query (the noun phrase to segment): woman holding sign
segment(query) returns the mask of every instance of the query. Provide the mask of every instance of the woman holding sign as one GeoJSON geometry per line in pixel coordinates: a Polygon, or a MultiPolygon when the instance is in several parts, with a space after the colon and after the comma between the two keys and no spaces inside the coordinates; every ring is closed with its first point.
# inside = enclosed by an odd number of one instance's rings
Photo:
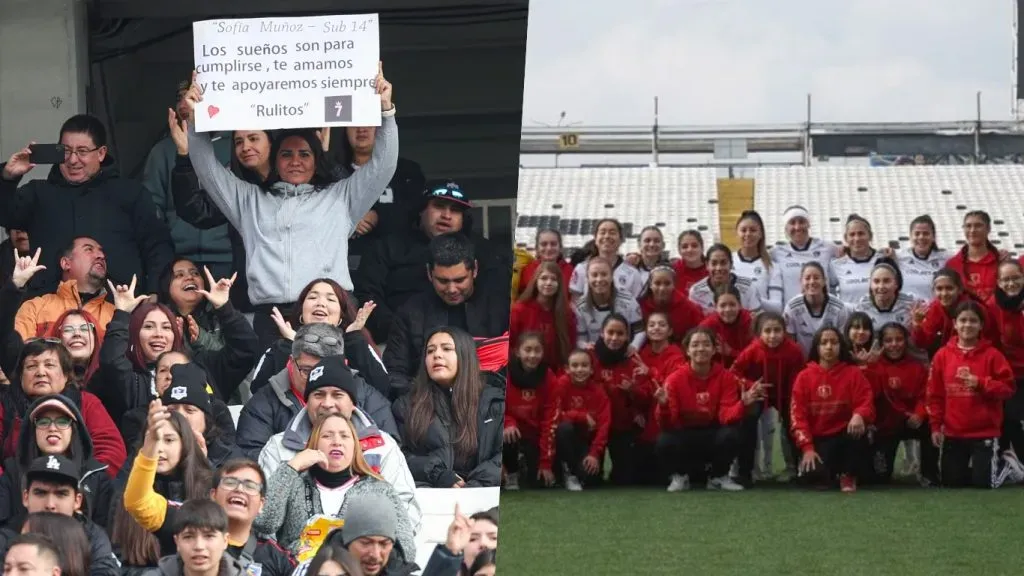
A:
{"type": "MultiPolygon", "coordinates": [[[[302,288],[316,277],[331,277],[349,292],[353,288],[348,266],[348,240],[357,225],[372,207],[396,170],[398,155],[398,133],[392,96],[392,85],[386,81],[380,65],[374,86],[380,97],[382,118],[370,161],[348,178],[337,180],[329,168],[321,143],[314,131],[286,131],[276,139],[272,152],[272,170],[265,183],[255,184],[241,180],[217,161],[209,137],[196,133],[186,118],[190,158],[196,174],[210,198],[242,236],[248,263],[246,272],[250,298],[256,310],[254,325],[263,346],[281,337],[270,315],[276,307],[282,315],[288,316],[302,288]]],[[[191,117],[203,96],[194,75],[193,83],[186,96],[186,107],[191,117]]]]}

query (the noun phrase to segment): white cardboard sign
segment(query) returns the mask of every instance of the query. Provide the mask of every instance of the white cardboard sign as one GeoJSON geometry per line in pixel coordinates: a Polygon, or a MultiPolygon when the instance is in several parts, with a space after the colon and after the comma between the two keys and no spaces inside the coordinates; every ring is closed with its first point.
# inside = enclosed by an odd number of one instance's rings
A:
{"type": "Polygon", "coordinates": [[[328,126],[380,126],[380,98],[374,90],[380,55],[378,14],[328,16],[206,20],[193,23],[195,69],[198,73],[197,81],[203,91],[203,99],[195,110],[196,130],[200,132],[261,129],[316,128],[328,126]]]}

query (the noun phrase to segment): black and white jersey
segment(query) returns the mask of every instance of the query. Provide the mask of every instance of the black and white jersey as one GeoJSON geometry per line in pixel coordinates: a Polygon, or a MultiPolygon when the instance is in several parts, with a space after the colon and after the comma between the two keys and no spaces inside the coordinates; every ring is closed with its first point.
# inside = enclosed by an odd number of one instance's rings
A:
{"type": "Polygon", "coordinates": [[[760,257],[748,261],[737,251],[733,255],[733,273],[739,278],[747,278],[755,287],[763,308],[767,310],[781,313],[783,305],[782,299],[783,293],[781,270],[779,266],[773,264],[767,269],[760,257]]]}
{"type": "MultiPolygon", "coordinates": [[[[640,271],[619,258],[613,270],[613,278],[616,291],[631,295],[635,299],[640,297],[644,284],[644,279],[640,271]]],[[[587,271],[587,262],[582,262],[574,268],[569,284],[569,292],[584,295],[588,292],[587,271]]]]}
{"type": "Polygon", "coordinates": [[[595,307],[591,306],[586,296],[579,297],[575,302],[577,345],[581,347],[587,344],[596,343],[600,336],[603,322],[610,313],[614,312],[624,315],[631,327],[643,321],[639,305],[636,299],[627,294],[620,292],[616,292],[616,297],[612,305],[607,307],[595,307]]]}
{"type": "Polygon", "coordinates": [[[863,296],[867,294],[870,286],[870,274],[876,262],[880,256],[877,251],[872,250],[871,256],[866,259],[857,259],[847,254],[841,257],[833,259],[831,263],[831,268],[828,273],[830,289],[839,299],[848,304],[857,304],[863,296]]]}
{"type": "MultiPolygon", "coordinates": [[[[753,313],[761,312],[762,304],[756,287],[749,279],[740,277],[733,274],[733,283],[740,295],[740,303],[743,308],[753,313]]],[[[703,310],[705,314],[710,314],[714,309],[714,292],[709,283],[708,278],[704,278],[690,287],[689,298],[703,310]]]]}
{"type": "Polygon", "coordinates": [[[801,269],[804,264],[811,261],[816,261],[823,267],[826,276],[825,280],[827,286],[830,264],[835,255],[836,247],[833,243],[824,241],[818,238],[811,238],[806,248],[802,249],[796,248],[790,243],[775,246],[770,249],[771,258],[780,269],[781,281],[783,290],[782,301],[788,303],[792,298],[802,295],[802,290],[800,279],[801,269]]]}
{"type": "Polygon", "coordinates": [[[934,250],[925,258],[920,258],[915,255],[912,248],[905,248],[897,251],[896,257],[904,282],[902,291],[919,300],[929,302],[933,299],[932,284],[935,272],[943,268],[951,256],[947,250],[934,250]]]}
{"type": "Polygon", "coordinates": [[[872,300],[870,294],[866,295],[854,306],[854,310],[864,312],[871,318],[876,332],[885,324],[894,322],[902,325],[910,329],[912,321],[912,311],[919,300],[902,291],[890,309],[884,310],[879,309],[872,300]]]}
{"type": "Polygon", "coordinates": [[[807,357],[811,348],[814,335],[821,329],[825,327],[833,327],[843,332],[851,311],[849,306],[834,297],[827,296],[824,306],[820,314],[816,315],[809,308],[804,296],[800,295],[790,300],[787,304],[783,313],[786,325],[786,331],[792,335],[807,357]]]}

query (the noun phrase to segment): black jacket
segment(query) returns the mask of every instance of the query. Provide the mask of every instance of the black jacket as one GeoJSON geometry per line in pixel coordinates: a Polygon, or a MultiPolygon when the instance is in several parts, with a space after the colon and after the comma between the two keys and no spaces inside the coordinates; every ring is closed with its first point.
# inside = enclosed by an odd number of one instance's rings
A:
{"type": "MultiPolygon", "coordinates": [[[[449,320],[450,307],[431,289],[426,292],[413,296],[395,315],[383,359],[391,384],[390,397],[394,400],[407,392],[413,379],[423,363],[426,336],[434,329],[452,324],[449,320]]],[[[477,285],[472,297],[464,303],[466,324],[465,328],[475,338],[490,338],[500,336],[509,329],[510,300],[507,285],[504,291],[487,290],[477,285]]]]}
{"type": "Polygon", "coordinates": [[[14,268],[15,263],[14,258],[14,247],[10,238],[9,238],[0,243],[0,281],[5,281],[11,278],[14,268]]]}
{"type": "MultiPolygon", "coordinates": [[[[148,371],[139,373],[125,355],[130,346],[129,331],[130,314],[117,310],[109,323],[100,352],[99,369],[93,379],[96,384],[89,386],[101,400],[115,422],[121,423],[126,412],[134,408],[147,406],[151,398],[153,375],[148,371]]],[[[259,355],[258,338],[246,319],[229,303],[214,312],[220,324],[225,344],[221,350],[199,352],[194,355],[195,362],[205,368],[215,393],[222,400],[228,400],[248,374],[259,355]]]]}
{"type": "MultiPolygon", "coordinates": [[[[427,272],[430,238],[417,227],[381,237],[363,257],[354,277],[355,295],[360,302],[374,301],[377,306],[367,322],[367,326],[376,342],[388,341],[391,328],[398,310],[416,294],[433,291],[427,272]]],[[[501,248],[485,238],[473,235],[464,225],[464,232],[473,240],[478,267],[477,292],[498,291],[507,301],[512,277],[511,250],[501,248]]]]}
{"type": "Polygon", "coordinates": [[[248,286],[246,274],[246,256],[244,244],[238,231],[231,225],[223,214],[210,199],[200,184],[188,156],[178,155],[171,177],[171,189],[177,216],[190,225],[201,230],[207,230],[223,225],[227,226],[233,261],[233,270],[239,274],[231,288],[231,301],[240,312],[247,313],[254,310],[248,296],[248,286]]]}
{"type": "MultiPolygon", "coordinates": [[[[372,350],[362,332],[344,332],[343,338],[345,357],[349,366],[363,375],[365,380],[387,397],[390,386],[387,372],[372,350]]],[[[271,378],[287,367],[287,362],[291,355],[293,341],[281,338],[264,352],[257,364],[250,386],[250,391],[254,394],[265,387],[271,378]]]]}
{"type": "Polygon", "coordinates": [[[66,181],[55,164],[46,179],[32,181],[19,188],[20,179],[11,181],[0,178],[0,226],[23,230],[28,232],[33,249],[42,248],[42,263],[48,268],[36,274],[28,286],[30,297],[56,290],[61,274],[59,263],[61,253],[77,236],[89,236],[100,243],[106,256],[109,278],[116,284],[129,284],[133,275],[138,275],[138,293],[155,293],[158,274],[173,258],[174,249],[168,228],[158,216],[150,194],[140,182],[120,177],[112,158],[108,154],[99,175],[84,184],[73,184],[66,181]]]}
{"type": "Polygon", "coordinates": [[[440,488],[450,488],[456,483],[456,474],[463,479],[467,487],[495,487],[500,485],[503,424],[505,403],[503,391],[493,386],[483,386],[478,406],[478,448],[476,457],[464,466],[457,466],[454,453],[450,403],[451,394],[439,386],[431,384],[434,403],[434,416],[426,431],[424,438],[413,444],[406,428],[409,416],[411,396],[406,395],[398,399],[393,406],[394,415],[404,439],[402,449],[417,486],[440,488]]]}
{"type": "MultiPolygon", "coordinates": [[[[81,522],[86,535],[91,545],[91,560],[89,571],[89,576],[121,576],[121,570],[120,563],[112,550],[111,542],[105,531],[98,525],[81,515],[76,513],[75,518],[81,522]]],[[[5,558],[11,543],[19,536],[25,517],[21,516],[12,520],[4,528],[0,529],[0,561],[5,558]]]]}
{"type": "MultiPolygon", "coordinates": [[[[126,446],[130,452],[137,446],[141,445],[148,415],[148,405],[134,408],[126,412],[120,423],[120,429],[126,446]]],[[[233,418],[227,405],[218,398],[211,397],[211,404],[213,416],[213,420],[218,432],[217,438],[223,443],[229,446],[236,442],[236,431],[233,418]]],[[[208,443],[215,438],[206,437],[208,443]]]]}

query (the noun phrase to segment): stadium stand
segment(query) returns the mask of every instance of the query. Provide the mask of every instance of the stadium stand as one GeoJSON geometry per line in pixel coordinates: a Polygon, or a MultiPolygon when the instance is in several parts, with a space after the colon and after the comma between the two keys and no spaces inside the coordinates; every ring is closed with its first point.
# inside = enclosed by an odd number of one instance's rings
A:
{"type": "Polygon", "coordinates": [[[634,168],[524,168],[520,170],[517,206],[518,212],[515,240],[518,246],[532,248],[537,228],[556,228],[562,232],[564,247],[578,248],[591,239],[596,221],[607,216],[623,221],[627,238],[623,250],[630,251],[636,250],[636,239],[643,226],[655,224],[661,228],[670,247],[674,245],[676,236],[685,229],[697,229],[701,231],[707,244],[717,237],[719,213],[715,168],[696,168],[638,167],[634,168]]]}

